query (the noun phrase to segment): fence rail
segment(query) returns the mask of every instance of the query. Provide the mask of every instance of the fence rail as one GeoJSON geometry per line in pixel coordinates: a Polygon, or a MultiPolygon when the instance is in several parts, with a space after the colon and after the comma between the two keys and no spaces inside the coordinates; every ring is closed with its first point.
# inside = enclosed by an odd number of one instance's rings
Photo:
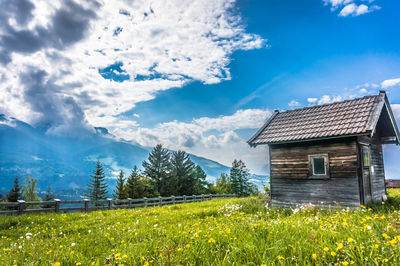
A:
{"type": "Polygon", "coordinates": [[[61,212],[82,211],[86,212],[90,211],[106,209],[111,210],[111,209],[134,208],[140,207],[161,206],[171,204],[176,204],[194,202],[209,200],[217,198],[231,198],[236,196],[233,194],[209,194],[203,195],[179,196],[159,197],[135,199],[116,200],[112,199],[93,201],[86,199],[78,201],[62,201],[58,199],[51,201],[27,202],[20,200],[17,202],[12,202],[0,203],[0,215],[4,215],[28,213],[55,212],[61,212]],[[62,207],[69,204],[72,207],[62,207]]]}

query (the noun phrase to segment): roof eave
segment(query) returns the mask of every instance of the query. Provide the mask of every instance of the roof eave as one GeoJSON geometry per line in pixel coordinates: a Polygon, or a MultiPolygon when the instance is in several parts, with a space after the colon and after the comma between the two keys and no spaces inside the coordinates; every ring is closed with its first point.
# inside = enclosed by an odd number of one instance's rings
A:
{"type": "Polygon", "coordinates": [[[385,107],[389,115],[390,120],[393,128],[395,132],[396,138],[395,144],[398,145],[400,144],[400,135],[398,127],[391,108],[385,91],[380,91],[380,96],[381,100],[378,104],[374,111],[374,113],[371,117],[368,125],[367,128],[371,133],[371,137],[372,137],[375,131],[383,108],[385,107]]]}
{"type": "Polygon", "coordinates": [[[249,147],[255,147],[259,144],[253,142],[264,130],[271,122],[279,113],[278,109],[277,111],[276,109],[274,112],[264,125],[246,142],[251,146],[249,147]]]}
{"type": "Polygon", "coordinates": [[[266,142],[253,144],[250,146],[255,147],[259,145],[268,145],[287,144],[304,142],[308,142],[321,140],[332,139],[347,138],[359,136],[367,136],[371,134],[370,130],[365,132],[356,134],[346,135],[342,135],[325,137],[315,138],[306,139],[292,140],[288,141],[270,142],[266,142]]]}

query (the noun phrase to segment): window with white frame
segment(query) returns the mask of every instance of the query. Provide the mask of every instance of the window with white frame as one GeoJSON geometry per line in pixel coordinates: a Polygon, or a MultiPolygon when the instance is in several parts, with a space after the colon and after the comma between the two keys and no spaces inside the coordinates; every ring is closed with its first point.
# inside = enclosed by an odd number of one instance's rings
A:
{"type": "Polygon", "coordinates": [[[320,179],[329,178],[329,167],[328,154],[315,154],[313,155],[309,155],[309,177],[312,178],[320,179]]]}

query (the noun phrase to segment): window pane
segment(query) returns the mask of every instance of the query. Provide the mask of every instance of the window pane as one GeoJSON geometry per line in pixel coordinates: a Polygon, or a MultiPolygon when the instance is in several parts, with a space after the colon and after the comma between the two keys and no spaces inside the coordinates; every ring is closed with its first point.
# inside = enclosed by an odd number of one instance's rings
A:
{"type": "Polygon", "coordinates": [[[364,166],[370,166],[370,163],[369,150],[363,150],[363,162],[364,166]]]}
{"type": "Polygon", "coordinates": [[[322,175],[326,174],[325,171],[325,162],[324,158],[313,158],[313,170],[315,175],[322,175]]]}

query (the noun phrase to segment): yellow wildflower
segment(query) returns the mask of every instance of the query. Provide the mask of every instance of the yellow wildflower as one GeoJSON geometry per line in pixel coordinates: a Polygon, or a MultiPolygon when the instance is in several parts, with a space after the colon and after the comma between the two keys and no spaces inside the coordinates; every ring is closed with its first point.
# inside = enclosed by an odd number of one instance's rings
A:
{"type": "Polygon", "coordinates": [[[350,264],[346,261],[343,261],[343,265],[346,266],[350,264]]]}
{"type": "Polygon", "coordinates": [[[336,252],[332,251],[331,254],[331,256],[336,256],[336,252]]]}
{"type": "Polygon", "coordinates": [[[285,258],[281,256],[278,256],[279,261],[280,260],[284,260],[285,258]]]}
{"type": "Polygon", "coordinates": [[[326,252],[330,250],[329,249],[328,247],[324,247],[324,249],[322,249],[326,252]]]}
{"type": "Polygon", "coordinates": [[[313,253],[312,256],[313,259],[315,260],[317,258],[317,254],[313,253]]]}
{"type": "Polygon", "coordinates": [[[74,265],[79,266],[82,264],[79,262],[78,262],[74,265]]]}
{"type": "Polygon", "coordinates": [[[208,240],[208,243],[215,243],[216,242],[215,239],[211,238],[208,240]]]}
{"type": "Polygon", "coordinates": [[[353,238],[349,237],[347,240],[349,243],[354,242],[353,238]]]}
{"type": "Polygon", "coordinates": [[[375,249],[379,248],[379,246],[380,245],[376,244],[374,246],[375,249]]]}
{"type": "Polygon", "coordinates": [[[342,243],[339,243],[336,249],[337,250],[343,249],[343,247],[344,247],[342,243]]]}
{"type": "Polygon", "coordinates": [[[61,265],[60,262],[56,262],[52,265],[55,266],[60,266],[61,265]]]}

